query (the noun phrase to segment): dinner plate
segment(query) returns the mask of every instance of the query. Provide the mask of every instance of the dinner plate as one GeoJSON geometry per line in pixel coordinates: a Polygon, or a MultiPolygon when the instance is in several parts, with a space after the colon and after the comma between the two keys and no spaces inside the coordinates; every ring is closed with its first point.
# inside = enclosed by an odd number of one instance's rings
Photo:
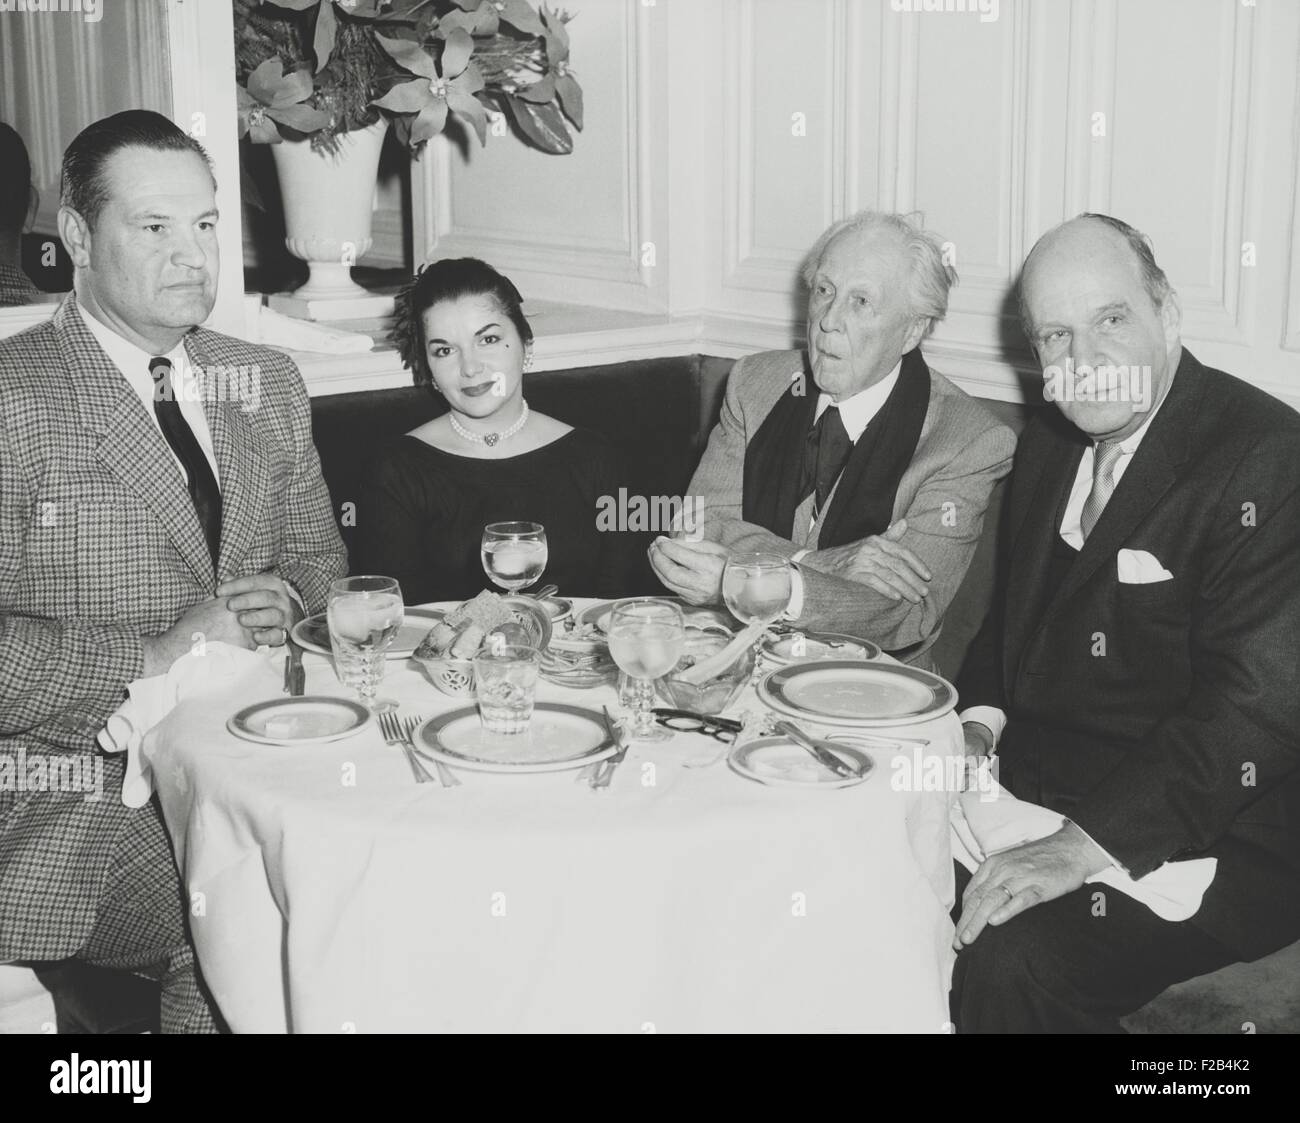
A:
{"type": "Polygon", "coordinates": [[[907,665],[855,660],[819,660],[780,667],[761,678],[757,686],[758,697],[773,710],[798,718],[857,727],[891,727],[926,721],[946,713],[955,707],[958,698],[955,688],[937,675],[907,665]]]}
{"type": "Polygon", "coordinates": [[[817,743],[860,774],[847,777],[838,776],[821,764],[806,750],[783,737],[775,736],[755,740],[733,747],[728,755],[728,763],[732,770],[747,778],[767,785],[808,788],[837,789],[854,786],[866,781],[875,763],[859,749],[818,739],[817,743]]]}
{"type": "MultiPolygon", "coordinates": [[[[726,612],[720,609],[704,608],[687,604],[675,597],[654,598],[677,604],[682,608],[685,626],[702,629],[721,629],[733,635],[737,629],[736,621],[726,612]]],[[[590,605],[576,613],[572,620],[577,628],[590,623],[603,635],[608,633],[609,619],[616,601],[608,600],[590,605]]]]}
{"type": "Polygon", "coordinates": [[[773,663],[781,666],[815,660],[836,659],[853,659],[874,660],[882,654],[880,647],[870,641],[843,634],[812,631],[765,635],[760,642],[760,652],[773,663]]]}
{"type": "MultiPolygon", "coordinates": [[[[405,608],[403,621],[386,654],[386,659],[404,659],[411,656],[432,627],[445,615],[445,610],[437,608],[405,608]]],[[[298,622],[291,631],[292,637],[303,649],[329,656],[331,652],[327,613],[317,613],[298,622]]]]}
{"type": "Polygon", "coordinates": [[[238,737],[261,744],[278,745],[307,745],[327,743],[351,736],[366,726],[371,720],[371,713],[364,705],[352,700],[328,696],[303,696],[292,698],[275,699],[245,707],[227,721],[227,729],[238,737]]]}
{"type": "Polygon", "coordinates": [[[613,755],[618,747],[607,731],[600,712],[559,703],[537,702],[527,731],[517,734],[491,734],[484,729],[476,706],[467,707],[431,718],[416,730],[412,740],[418,750],[444,763],[469,770],[502,773],[540,773],[580,768],[613,755]]]}

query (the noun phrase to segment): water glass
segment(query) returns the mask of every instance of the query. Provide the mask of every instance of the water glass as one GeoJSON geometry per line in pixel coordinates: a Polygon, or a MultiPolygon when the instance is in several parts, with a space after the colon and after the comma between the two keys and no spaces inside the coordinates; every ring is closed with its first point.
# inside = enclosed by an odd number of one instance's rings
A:
{"type": "Polygon", "coordinates": [[[393,708],[393,702],[386,700],[376,701],[376,693],[384,675],[387,651],[403,622],[404,606],[398,581],[389,577],[370,575],[339,579],[330,584],[327,602],[327,616],[332,653],[337,676],[342,684],[356,691],[367,706],[380,712],[393,708]]]}
{"type": "Polygon", "coordinates": [[[730,557],[723,571],[722,588],[724,602],[733,615],[747,624],[771,624],[783,615],[789,606],[792,595],[792,570],[789,560],[777,554],[741,553],[730,557]]]}
{"type": "Polygon", "coordinates": [[[672,602],[657,598],[633,598],[616,602],[611,612],[608,634],[609,652],[619,667],[627,674],[633,695],[633,718],[628,733],[634,740],[651,741],[668,740],[673,735],[656,727],[651,710],[655,695],[654,680],[675,668],[681,656],[685,640],[684,620],[680,607],[672,602]]]}
{"type": "Polygon", "coordinates": [[[535,695],[540,665],[540,652],[530,646],[498,644],[484,649],[474,658],[475,691],[484,730],[492,733],[513,734],[525,732],[528,728],[534,707],[535,695]]]}
{"type": "Polygon", "coordinates": [[[499,522],[485,526],[481,544],[481,557],[484,570],[494,584],[510,592],[515,592],[532,584],[540,578],[547,564],[548,550],[545,530],[542,524],[530,522],[499,522]]]}

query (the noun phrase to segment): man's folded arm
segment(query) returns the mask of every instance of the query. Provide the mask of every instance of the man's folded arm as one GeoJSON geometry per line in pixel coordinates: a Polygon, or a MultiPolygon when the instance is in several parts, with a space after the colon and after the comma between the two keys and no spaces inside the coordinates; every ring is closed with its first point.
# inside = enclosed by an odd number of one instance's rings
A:
{"type": "Polygon", "coordinates": [[[143,667],[143,638],[129,626],[68,623],[37,617],[8,614],[0,616],[0,666],[5,668],[0,693],[0,738],[39,731],[40,740],[71,751],[92,749],[95,735],[125,698],[125,685],[141,675],[143,667]]]}
{"type": "MultiPolygon", "coordinates": [[[[1295,578],[1300,557],[1300,491],[1291,479],[1250,485],[1233,480],[1225,490],[1223,524],[1203,565],[1190,634],[1193,681],[1185,707],[1153,727],[1140,751],[1132,752],[1086,796],[1071,818],[1139,878],[1178,854],[1203,852],[1227,831],[1242,810],[1292,773],[1300,762],[1300,585],[1295,578]],[[1255,503],[1256,526],[1243,526],[1242,501],[1255,503]]],[[[1291,440],[1284,448],[1257,446],[1256,466],[1270,456],[1273,474],[1293,473],[1300,460],[1300,443],[1291,440]]]]}
{"type": "Polygon", "coordinates": [[[874,640],[888,651],[903,650],[931,636],[940,624],[967,571],[979,540],[990,496],[997,481],[1010,472],[1015,438],[1002,425],[988,428],[950,460],[943,471],[926,480],[903,515],[908,527],[898,544],[914,552],[930,571],[929,594],[917,603],[905,599],[897,601],[857,581],[822,573],[807,566],[800,567],[804,585],[803,611],[797,623],[808,627],[846,632],[874,640]]]}
{"type": "Polygon", "coordinates": [[[321,474],[319,457],[312,439],[310,404],[305,386],[295,365],[290,362],[287,381],[291,413],[290,419],[295,445],[295,467],[286,499],[283,551],[274,571],[300,594],[305,611],[310,614],[324,610],[330,582],[347,573],[347,557],[336,523],[329,494],[321,474]]]}

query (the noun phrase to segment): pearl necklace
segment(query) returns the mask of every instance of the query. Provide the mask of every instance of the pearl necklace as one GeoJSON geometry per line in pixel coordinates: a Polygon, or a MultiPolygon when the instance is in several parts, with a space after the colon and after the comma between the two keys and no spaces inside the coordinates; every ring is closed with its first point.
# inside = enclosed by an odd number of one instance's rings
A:
{"type": "Polygon", "coordinates": [[[482,444],[492,448],[501,441],[510,438],[523,428],[529,417],[529,408],[526,401],[522,401],[521,413],[516,422],[506,429],[500,432],[490,432],[486,434],[477,434],[467,429],[457,421],[454,411],[448,414],[451,427],[462,438],[472,443],[482,444]]]}

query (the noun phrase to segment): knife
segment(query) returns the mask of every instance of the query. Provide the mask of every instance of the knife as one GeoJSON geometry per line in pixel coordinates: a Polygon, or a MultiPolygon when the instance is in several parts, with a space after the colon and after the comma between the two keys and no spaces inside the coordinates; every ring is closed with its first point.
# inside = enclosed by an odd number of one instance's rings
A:
{"type": "Polygon", "coordinates": [[[785,735],[816,758],[821,764],[833,773],[843,778],[857,778],[860,774],[842,762],[839,758],[820,746],[790,722],[786,721],[774,722],[774,728],[785,735]]]}
{"type": "Polygon", "coordinates": [[[292,697],[300,697],[304,695],[305,689],[305,670],[302,663],[303,649],[290,638],[286,637],[287,655],[285,669],[284,691],[292,697]]]}
{"type": "Polygon", "coordinates": [[[626,755],[628,743],[618,730],[606,706],[602,706],[604,724],[609,735],[619,747],[617,752],[605,761],[603,766],[591,782],[591,787],[595,790],[607,788],[612,778],[613,772],[622,761],[626,755]]]}

